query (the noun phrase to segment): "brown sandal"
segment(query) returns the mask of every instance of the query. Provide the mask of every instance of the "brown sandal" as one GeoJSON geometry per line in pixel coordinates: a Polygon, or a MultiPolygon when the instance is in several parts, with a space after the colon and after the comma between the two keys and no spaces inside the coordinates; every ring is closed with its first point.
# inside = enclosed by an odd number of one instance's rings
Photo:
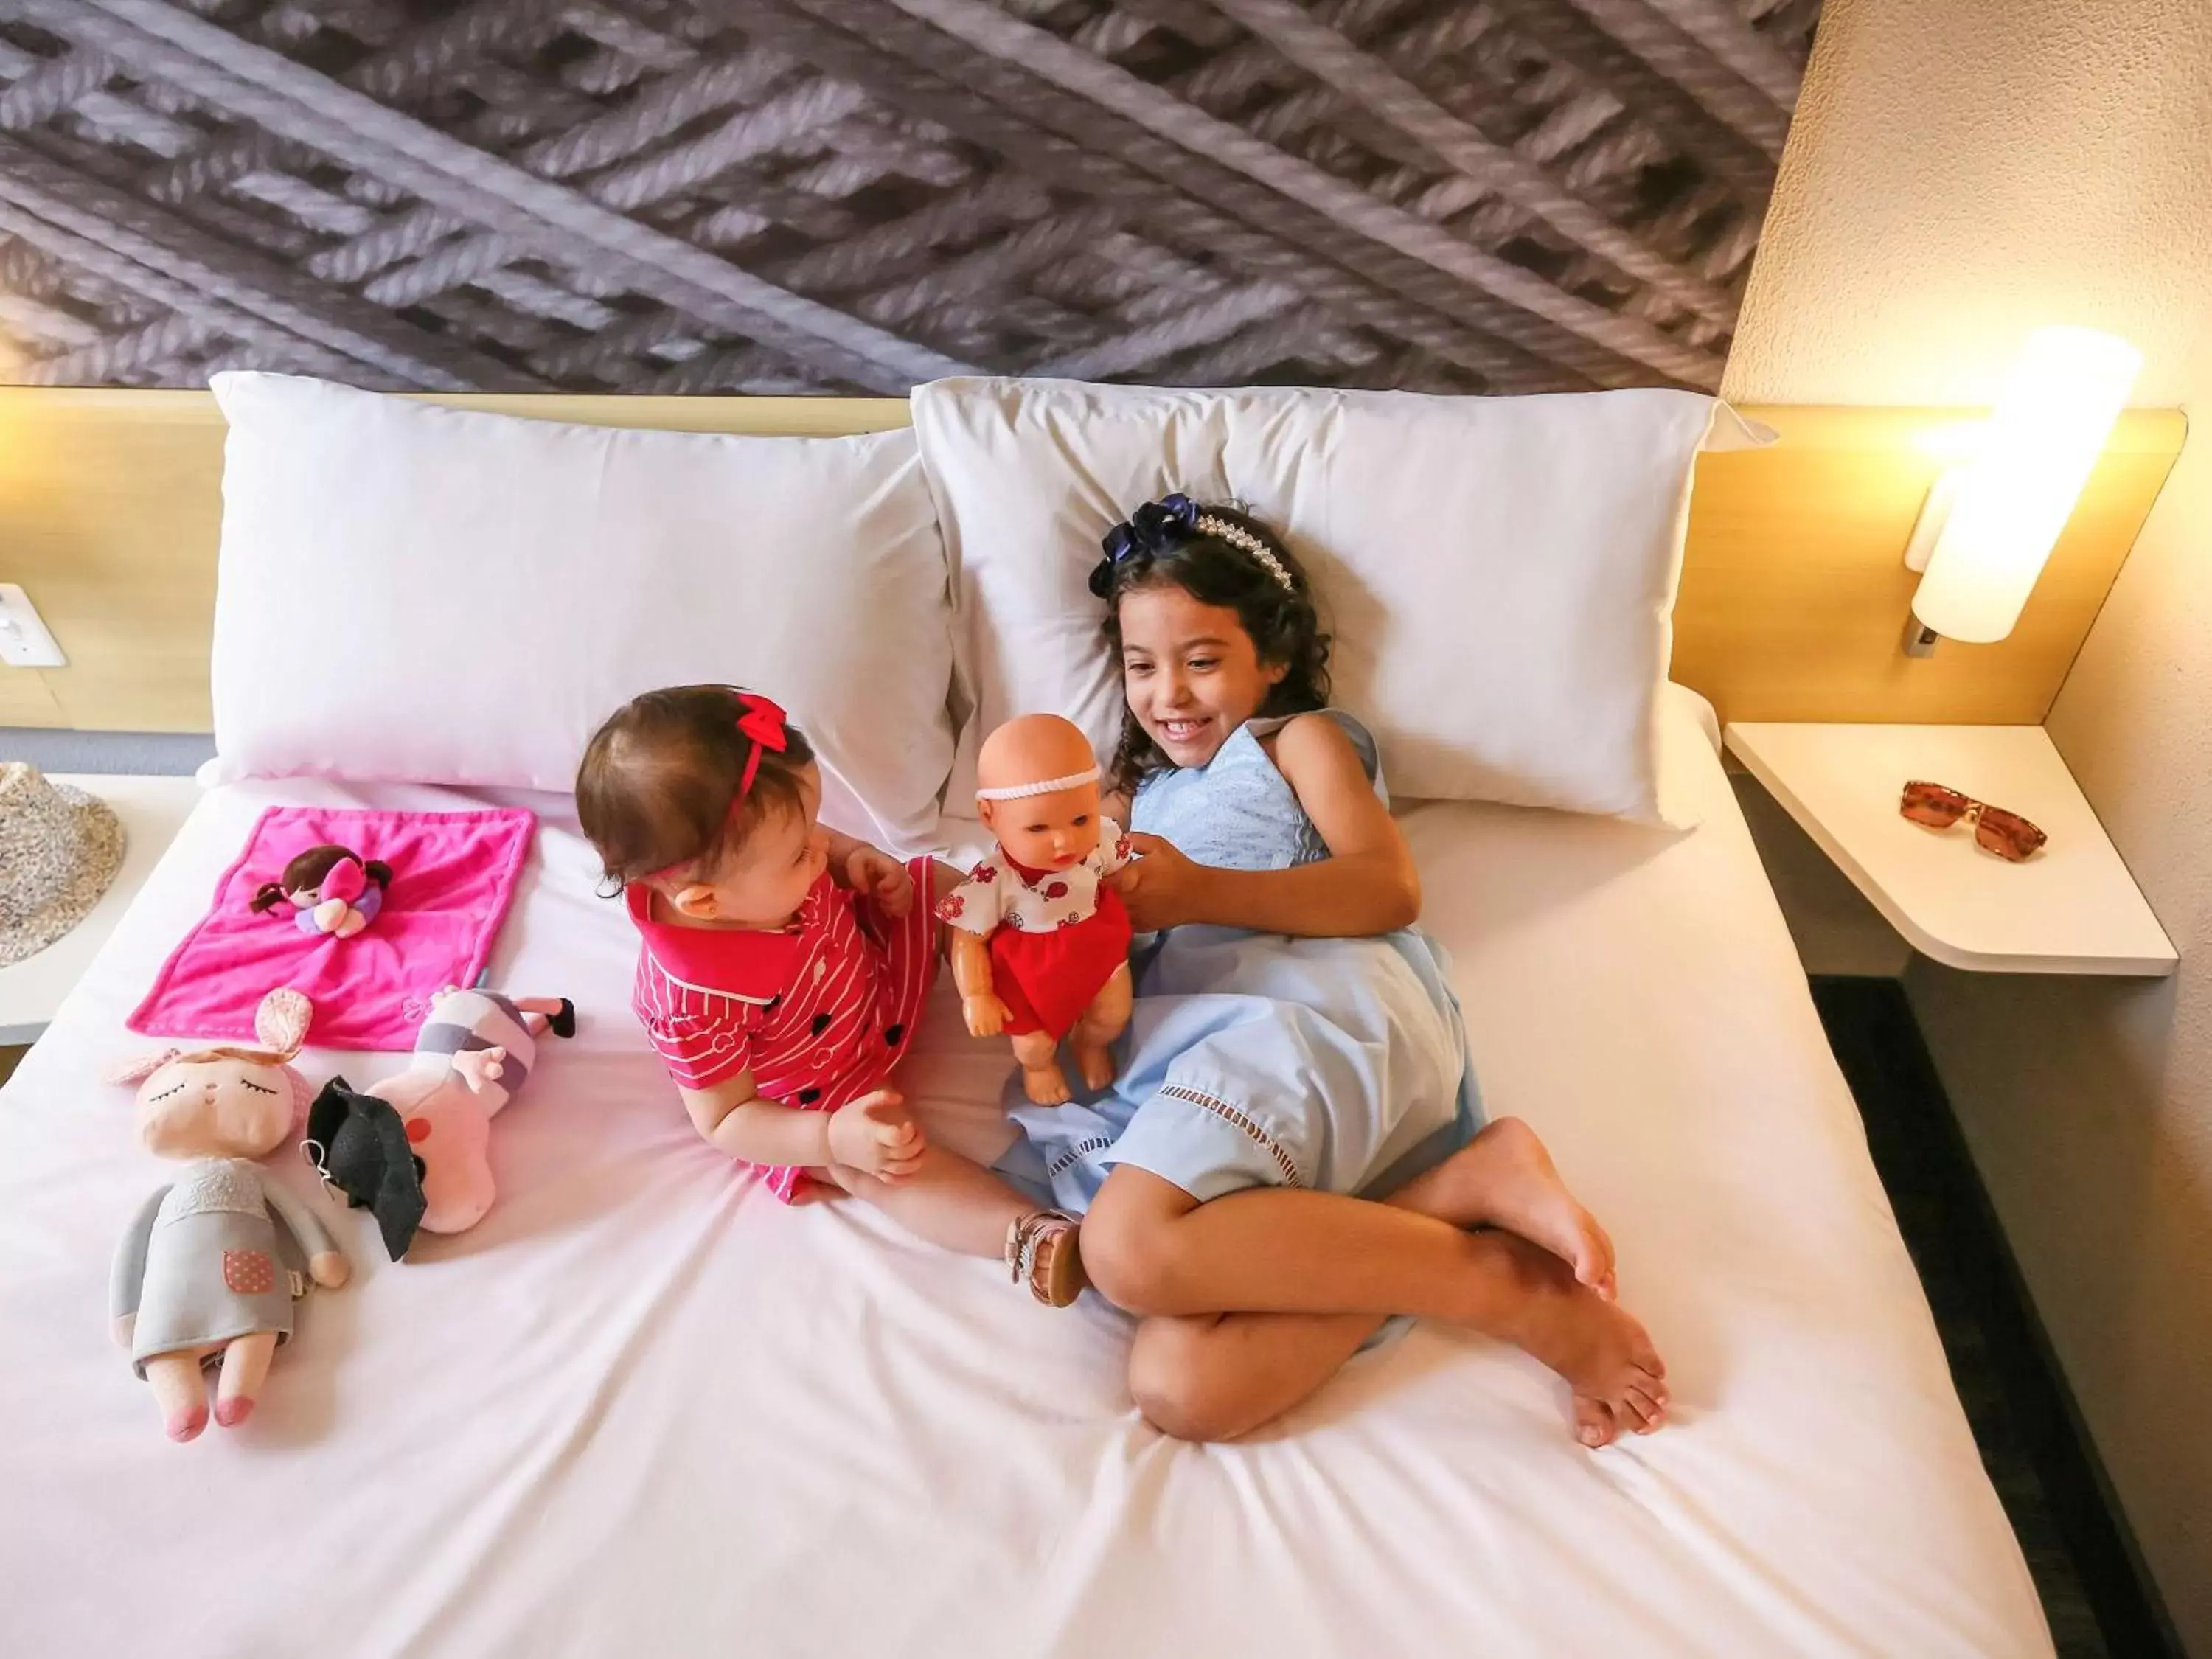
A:
{"type": "Polygon", "coordinates": [[[1072,1304],[1088,1284],[1080,1259],[1079,1224],[1075,1218],[1057,1210],[1042,1210],[1016,1219],[1009,1223],[1004,1254],[1012,1283],[1025,1285],[1036,1300],[1056,1308],[1072,1304]]]}

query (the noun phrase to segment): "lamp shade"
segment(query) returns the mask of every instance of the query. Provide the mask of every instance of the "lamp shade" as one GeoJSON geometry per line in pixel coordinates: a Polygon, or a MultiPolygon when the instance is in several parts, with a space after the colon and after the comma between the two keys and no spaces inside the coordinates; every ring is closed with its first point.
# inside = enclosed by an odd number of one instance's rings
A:
{"type": "Polygon", "coordinates": [[[1917,618],[1936,634],[1969,643],[1990,643],[2008,635],[2110,434],[2141,366],[2141,353],[2113,336],[2078,327],[2051,327],[2032,334],[2008,379],[1975,456],[1965,464],[1949,513],[1911,606],[1917,618]]]}

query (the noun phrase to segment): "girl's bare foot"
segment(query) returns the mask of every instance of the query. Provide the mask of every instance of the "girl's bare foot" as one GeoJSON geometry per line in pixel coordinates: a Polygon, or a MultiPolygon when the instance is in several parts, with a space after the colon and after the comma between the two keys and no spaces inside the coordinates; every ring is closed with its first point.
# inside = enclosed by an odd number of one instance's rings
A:
{"type": "Polygon", "coordinates": [[[1508,1117],[1492,1121],[1436,1170],[1441,1204],[1433,1212],[1459,1226],[1494,1226],[1536,1243],[1566,1262],[1580,1282],[1608,1301],[1616,1294],[1614,1254],[1610,1237],[1566,1187],[1537,1134],[1522,1120],[1508,1117]]]}
{"type": "Polygon", "coordinates": [[[1577,1438],[1593,1449],[1610,1443],[1620,1430],[1648,1434],[1663,1425],[1669,1398],[1663,1364],[1642,1325],[1623,1310],[1572,1277],[1562,1260],[1525,1243],[1514,1247],[1527,1295],[1524,1306],[1502,1333],[1564,1378],[1573,1392],[1577,1438]]]}
{"type": "Polygon", "coordinates": [[[1577,1394],[1571,1400],[1577,1437],[1580,1443],[1593,1450],[1613,1443],[1620,1431],[1619,1424],[1611,1409],[1601,1400],[1577,1394]]]}

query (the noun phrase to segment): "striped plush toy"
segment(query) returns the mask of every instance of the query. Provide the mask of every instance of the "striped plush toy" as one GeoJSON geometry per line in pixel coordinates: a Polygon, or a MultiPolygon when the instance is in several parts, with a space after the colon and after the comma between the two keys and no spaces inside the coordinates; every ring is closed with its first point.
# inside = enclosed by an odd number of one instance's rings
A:
{"type": "Polygon", "coordinates": [[[408,1069],[358,1092],[339,1077],[325,1085],[309,1112],[307,1146],[324,1177],[357,1206],[373,1210],[391,1259],[404,1257],[418,1228],[437,1233],[457,1233],[476,1224],[494,1202],[496,1188],[488,1155],[490,1121],[523,1085],[536,1060],[536,1037],[549,1030],[560,1037],[574,1036],[575,1010],[566,998],[509,998],[495,991],[448,988],[434,998],[408,1069]]]}

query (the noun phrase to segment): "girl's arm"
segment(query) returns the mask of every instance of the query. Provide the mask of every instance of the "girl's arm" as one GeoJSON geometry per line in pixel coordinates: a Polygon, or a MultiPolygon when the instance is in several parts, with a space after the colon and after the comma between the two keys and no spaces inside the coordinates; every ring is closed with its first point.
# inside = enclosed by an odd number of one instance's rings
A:
{"type": "Polygon", "coordinates": [[[1401,833],[1370,784],[1358,751],[1339,725],[1322,715],[1292,720],[1274,739],[1273,757],[1332,854],[1327,860],[1282,871],[1239,872],[1196,865],[1159,838],[1133,834],[1133,843],[1143,854],[1120,889],[1137,928],[1150,929],[1196,921],[1305,937],[1370,936],[1409,926],[1419,917],[1421,898],[1419,875],[1401,833]]]}
{"type": "Polygon", "coordinates": [[[832,1112],[797,1109],[758,1096],[750,1070],[702,1091],[678,1086],[686,1109],[700,1135],[731,1158],[761,1165],[818,1168],[835,1163],[893,1180],[911,1172],[921,1158],[924,1142],[919,1127],[894,1091],[878,1091],[832,1112]]]}

